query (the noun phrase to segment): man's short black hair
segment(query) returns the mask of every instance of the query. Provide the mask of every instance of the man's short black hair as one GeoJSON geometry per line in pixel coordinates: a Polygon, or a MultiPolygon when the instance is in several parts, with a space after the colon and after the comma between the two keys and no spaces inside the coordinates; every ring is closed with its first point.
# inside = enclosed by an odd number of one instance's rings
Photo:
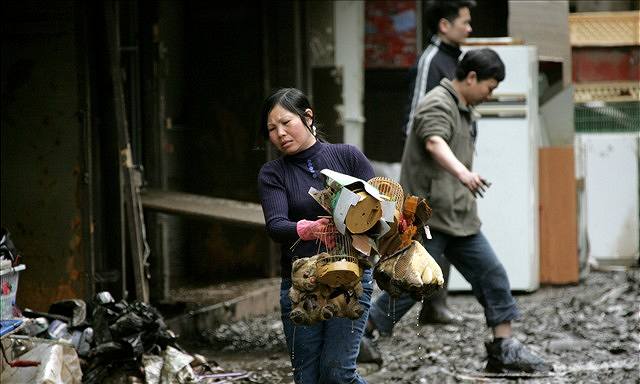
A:
{"type": "Polygon", "coordinates": [[[477,80],[480,81],[492,78],[499,82],[503,81],[505,77],[505,68],[504,64],[496,52],[489,48],[479,49],[471,50],[465,53],[457,66],[455,76],[457,80],[462,80],[466,78],[469,72],[474,71],[477,76],[477,80]]]}
{"type": "Polygon", "coordinates": [[[430,0],[425,3],[423,14],[427,23],[427,27],[431,34],[437,34],[439,30],[438,26],[441,19],[446,19],[452,23],[459,15],[460,8],[471,8],[475,7],[476,3],[474,0],[430,0]]]}

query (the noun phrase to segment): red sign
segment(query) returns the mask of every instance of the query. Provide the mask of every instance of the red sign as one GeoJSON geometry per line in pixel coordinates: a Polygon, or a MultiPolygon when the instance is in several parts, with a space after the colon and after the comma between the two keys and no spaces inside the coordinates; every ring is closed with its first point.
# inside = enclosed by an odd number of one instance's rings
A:
{"type": "Polygon", "coordinates": [[[376,0],[366,2],[365,7],[366,26],[365,35],[365,67],[370,68],[386,68],[409,67],[415,64],[417,54],[416,29],[417,17],[415,1],[376,0]]]}

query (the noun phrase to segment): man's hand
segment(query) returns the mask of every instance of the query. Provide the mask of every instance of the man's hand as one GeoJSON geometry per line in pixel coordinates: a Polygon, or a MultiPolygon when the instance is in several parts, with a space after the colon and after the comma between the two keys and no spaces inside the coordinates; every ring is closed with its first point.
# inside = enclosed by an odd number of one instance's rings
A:
{"type": "Polygon", "coordinates": [[[468,188],[475,197],[483,197],[486,190],[491,184],[484,179],[478,174],[465,169],[458,177],[461,182],[468,188]]]}
{"type": "Polygon", "coordinates": [[[491,184],[485,180],[476,173],[470,171],[465,165],[461,163],[453,153],[449,146],[443,138],[434,135],[429,137],[426,141],[425,145],[426,149],[445,170],[460,180],[472,193],[476,198],[478,195],[483,198],[483,194],[491,184]]]}

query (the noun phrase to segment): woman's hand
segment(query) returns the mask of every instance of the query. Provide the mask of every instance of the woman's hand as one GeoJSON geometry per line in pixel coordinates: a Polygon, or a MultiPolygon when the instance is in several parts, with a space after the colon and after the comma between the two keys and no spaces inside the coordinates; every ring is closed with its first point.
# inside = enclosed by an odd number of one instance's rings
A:
{"type": "Polygon", "coordinates": [[[335,245],[335,235],[326,228],[332,224],[331,220],[327,218],[322,218],[314,221],[304,220],[297,221],[296,228],[297,233],[301,240],[320,240],[326,245],[328,249],[332,249],[335,245]]]}
{"type": "Polygon", "coordinates": [[[331,221],[327,218],[322,218],[314,221],[304,220],[298,221],[296,225],[296,230],[299,237],[303,240],[312,240],[319,239],[321,234],[323,234],[326,227],[331,221]]]}

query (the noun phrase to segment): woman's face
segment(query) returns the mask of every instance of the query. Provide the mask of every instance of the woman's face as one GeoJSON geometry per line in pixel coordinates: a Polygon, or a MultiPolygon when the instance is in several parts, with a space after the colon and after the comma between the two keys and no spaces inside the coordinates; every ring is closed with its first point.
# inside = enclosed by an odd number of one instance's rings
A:
{"type": "MultiPolygon", "coordinates": [[[[289,111],[277,103],[268,115],[267,125],[270,141],[279,151],[286,155],[292,155],[302,151],[310,147],[316,142],[316,138],[312,134],[309,129],[305,126],[297,114],[289,111]]],[[[310,108],[305,111],[305,117],[307,120],[307,125],[311,127],[313,114],[310,108]]]]}

